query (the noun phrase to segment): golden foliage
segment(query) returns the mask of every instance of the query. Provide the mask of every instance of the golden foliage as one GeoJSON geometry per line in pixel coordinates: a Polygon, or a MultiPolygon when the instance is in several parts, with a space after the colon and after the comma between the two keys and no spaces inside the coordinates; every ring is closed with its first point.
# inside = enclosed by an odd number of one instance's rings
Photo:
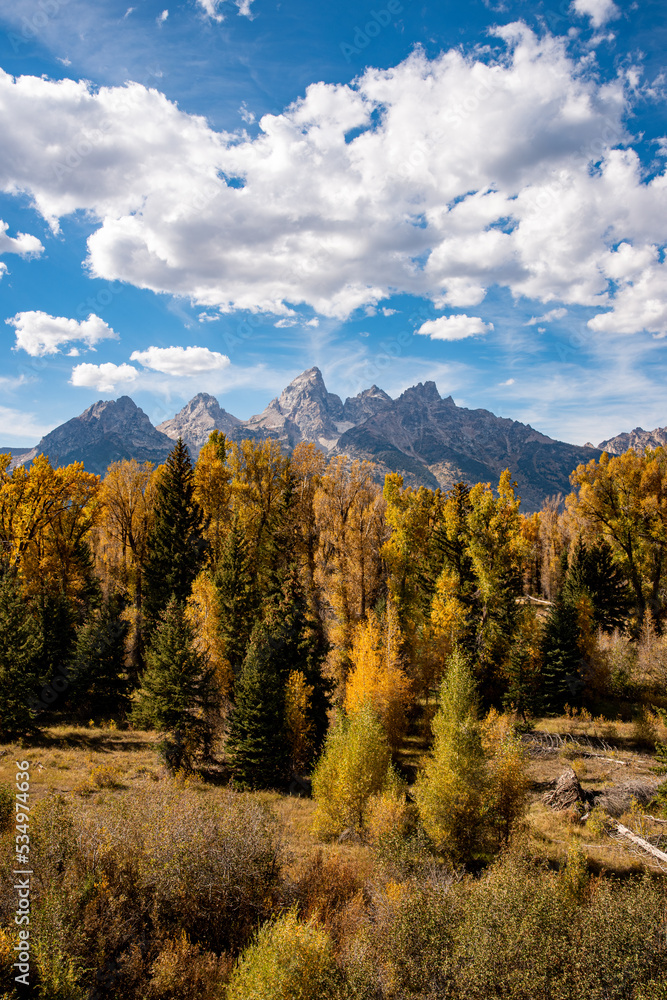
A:
{"type": "Polygon", "coordinates": [[[309,762],[313,749],[313,733],[314,727],[312,721],[309,717],[309,712],[314,689],[312,685],[308,685],[304,674],[300,671],[292,671],[289,675],[286,686],[285,695],[285,716],[288,738],[290,745],[292,767],[298,772],[303,771],[309,762]]]}
{"type": "Polygon", "coordinates": [[[377,713],[392,744],[398,744],[405,729],[405,714],[410,697],[411,683],[402,667],[400,654],[401,636],[395,605],[390,600],[383,617],[371,610],[365,621],[358,623],[354,629],[350,657],[352,666],[347,681],[345,697],[345,709],[349,716],[353,716],[369,702],[377,713]]]}
{"type": "Polygon", "coordinates": [[[195,649],[204,659],[212,670],[219,695],[224,698],[229,695],[233,679],[232,671],[225,653],[224,642],[221,632],[221,621],[219,601],[216,588],[207,572],[203,571],[196,578],[186,604],[185,617],[192,629],[195,649]]]}

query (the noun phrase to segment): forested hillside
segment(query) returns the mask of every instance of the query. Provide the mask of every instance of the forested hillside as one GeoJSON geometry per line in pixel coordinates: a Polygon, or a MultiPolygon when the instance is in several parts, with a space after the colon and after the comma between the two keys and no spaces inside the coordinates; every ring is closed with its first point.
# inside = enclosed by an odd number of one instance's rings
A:
{"type": "MultiPolygon", "coordinates": [[[[535,820],[525,820],[543,757],[563,723],[596,736],[575,738],[570,758],[619,762],[637,782],[625,805],[635,810],[649,801],[657,824],[667,797],[645,769],[667,759],[667,642],[664,638],[667,456],[661,448],[593,460],[572,471],[572,493],[527,516],[507,471],[497,483],[459,483],[448,491],[406,488],[399,474],[388,474],[381,489],[369,462],[326,456],[312,444],[298,443],[288,456],[274,440],[231,441],[214,430],[194,465],[180,438],[163,466],[116,461],[101,478],[74,464],[54,470],[45,457],[11,471],[4,455],[0,488],[0,737],[12,752],[46,760],[47,747],[87,745],[84,728],[129,734],[115,749],[144,748],[148,732],[157,753],[133,775],[141,783],[123,798],[127,782],[109,765],[42,803],[35,816],[38,930],[44,951],[39,961],[41,997],[387,997],[658,997],[667,964],[664,942],[664,884],[649,878],[625,888],[611,879],[591,880],[585,856],[574,841],[559,862],[536,848],[535,820]],[[327,853],[313,854],[290,819],[297,855],[278,843],[274,819],[290,796],[301,795],[309,832],[327,853]],[[546,949],[550,957],[543,968],[531,952],[546,949]],[[607,949],[605,975],[600,975],[598,948],[607,949]],[[126,812],[139,794],[142,816],[126,812]],[[532,929],[519,931],[525,912],[532,929]]],[[[578,768],[562,824],[603,838],[614,814],[578,768]]],[[[6,963],[9,936],[2,931],[0,963],[6,963]]],[[[11,899],[2,899],[3,921],[11,919],[11,899]]]]}

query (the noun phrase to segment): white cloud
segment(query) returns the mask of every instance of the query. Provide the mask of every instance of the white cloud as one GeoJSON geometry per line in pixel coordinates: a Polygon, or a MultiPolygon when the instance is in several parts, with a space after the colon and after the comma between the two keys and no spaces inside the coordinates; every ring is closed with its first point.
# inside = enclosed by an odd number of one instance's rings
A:
{"type": "Polygon", "coordinates": [[[91,349],[102,340],[119,338],[114,330],[97,315],[91,314],[83,321],[61,317],[52,316],[42,311],[28,311],[19,313],[4,322],[16,328],[15,350],[22,349],[34,357],[59,353],[64,345],[74,342],[81,342],[91,349]]]}
{"type": "Polygon", "coordinates": [[[129,360],[138,362],[147,368],[173,376],[192,376],[202,374],[214,370],[220,370],[230,366],[230,359],[225,355],[211,351],[207,348],[193,346],[183,347],[176,346],[166,348],[150,347],[143,351],[133,351],[129,360]]]}
{"type": "Polygon", "coordinates": [[[573,0],[572,7],[573,11],[581,16],[588,16],[591,21],[591,25],[595,28],[600,28],[610,20],[620,17],[620,10],[612,0],[573,0]]]}
{"type": "Polygon", "coordinates": [[[286,317],[277,321],[274,325],[277,328],[287,328],[295,326],[298,322],[296,318],[290,317],[286,317]]]}
{"type": "Polygon", "coordinates": [[[515,384],[515,379],[513,378],[508,379],[508,380],[498,383],[499,386],[510,386],[515,384]]]}
{"type": "MultiPolygon", "coordinates": [[[[226,0],[196,0],[199,6],[207,17],[214,21],[219,23],[224,20],[224,15],[221,11],[226,0]]],[[[234,3],[238,10],[238,14],[253,19],[254,16],[251,9],[252,4],[255,0],[234,0],[234,3]]]]}
{"type": "Polygon", "coordinates": [[[423,323],[416,333],[429,336],[433,340],[453,341],[486,334],[494,329],[492,323],[485,324],[480,317],[473,317],[463,314],[458,314],[449,316],[441,316],[423,323]]]}
{"type": "Polygon", "coordinates": [[[390,316],[395,314],[399,311],[398,310],[390,308],[384,307],[381,310],[382,314],[386,317],[390,317],[390,316]]]}
{"type": "Polygon", "coordinates": [[[118,365],[111,363],[105,363],[98,365],[83,363],[73,367],[70,383],[75,386],[95,388],[102,392],[114,392],[117,386],[135,382],[140,376],[139,370],[132,366],[125,363],[118,365]]]}
{"type": "Polygon", "coordinates": [[[2,433],[3,437],[0,445],[22,447],[33,446],[54,427],[41,423],[34,414],[23,412],[15,408],[0,406],[0,423],[3,428],[2,433]]]}
{"type": "Polygon", "coordinates": [[[313,317],[313,318],[309,320],[304,324],[306,325],[304,326],[317,328],[320,324],[319,318],[317,317],[313,317]]]}
{"type": "Polygon", "coordinates": [[[553,309],[538,317],[531,317],[525,324],[526,326],[537,325],[544,322],[550,322],[559,320],[563,318],[567,315],[567,309],[562,307],[553,309]]]}
{"type": "MultiPolygon", "coordinates": [[[[647,181],[622,123],[630,108],[626,75],[600,83],[589,54],[579,62],[568,55],[565,38],[537,37],[520,23],[497,29],[508,50],[494,61],[452,49],[429,61],[421,50],[386,71],[369,68],[351,85],[315,83],[281,114],[263,116],[258,136],[215,132],[202,117],[186,114],[161,94],[137,84],[93,90],[86,82],[0,75],[0,190],[26,194],[54,228],[62,217],[78,210],[99,221],[88,242],[90,274],[186,298],[205,310],[269,312],[285,317],[301,304],[326,317],[346,318],[356,309],[372,310],[394,293],[429,297],[437,308],[472,309],[493,285],[547,305],[596,307],[598,328],[645,329],[667,335],[667,319],[658,308],[639,308],[637,286],[658,294],[663,266],[655,255],[663,244],[667,176],[664,172],[647,181]],[[618,255],[619,243],[632,247],[632,254],[618,255]]],[[[222,16],[215,0],[198,0],[209,16],[222,16]]]]}
{"type": "Polygon", "coordinates": [[[8,271],[7,266],[2,262],[0,262],[0,280],[8,271]]]}
{"type": "Polygon", "coordinates": [[[239,113],[243,121],[247,124],[253,124],[255,121],[255,114],[251,111],[248,108],[245,101],[243,101],[239,109],[239,113]]]}
{"type": "Polygon", "coordinates": [[[161,13],[156,19],[158,25],[163,25],[169,17],[169,13],[168,9],[164,9],[161,13]]]}
{"type": "Polygon", "coordinates": [[[44,248],[41,242],[38,238],[28,234],[20,233],[14,238],[8,236],[7,231],[9,227],[7,223],[0,219],[0,255],[8,253],[17,254],[24,257],[38,256],[43,252],[44,248]]]}

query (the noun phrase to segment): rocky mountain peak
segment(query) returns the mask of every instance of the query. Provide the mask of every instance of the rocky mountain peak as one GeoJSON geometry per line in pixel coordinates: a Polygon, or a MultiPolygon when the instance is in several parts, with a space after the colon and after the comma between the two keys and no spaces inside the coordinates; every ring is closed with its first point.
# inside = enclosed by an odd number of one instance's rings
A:
{"type": "Polygon", "coordinates": [[[86,471],[103,474],[112,462],[133,458],[140,462],[150,461],[157,464],[165,461],[173,445],[172,441],[153,426],[144,411],[128,396],[123,396],[116,400],[100,400],[86,409],[83,413],[56,428],[42,439],[38,446],[20,457],[16,464],[29,464],[39,454],[47,455],[53,466],[61,466],[85,459],[86,471]]]}
{"type": "MultiPolygon", "coordinates": [[[[425,404],[442,402],[442,398],[439,393],[435,381],[428,381],[411,387],[404,391],[399,398],[399,401],[405,403],[425,404]]],[[[449,398],[453,404],[451,397],[449,398]]]]}
{"type": "Polygon", "coordinates": [[[180,436],[187,446],[194,461],[213,430],[218,430],[230,435],[241,424],[240,420],[220,407],[218,400],[212,395],[202,392],[193,397],[174,417],[160,424],[157,429],[171,439],[176,441],[180,436]]]}

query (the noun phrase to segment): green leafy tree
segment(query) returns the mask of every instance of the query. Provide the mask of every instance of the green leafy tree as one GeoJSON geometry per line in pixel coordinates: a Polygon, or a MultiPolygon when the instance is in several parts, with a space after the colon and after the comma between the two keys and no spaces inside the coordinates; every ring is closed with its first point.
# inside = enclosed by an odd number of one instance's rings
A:
{"type": "Polygon", "coordinates": [[[125,713],[129,705],[128,692],[129,683],[125,665],[125,646],[130,624],[122,618],[123,602],[119,595],[112,595],[102,606],[99,612],[92,614],[79,632],[72,672],[72,692],[69,701],[75,712],[85,718],[95,715],[106,717],[125,713]]]}
{"type": "Polygon", "coordinates": [[[400,782],[391,764],[391,752],[388,739],[380,720],[370,704],[366,704],[352,717],[342,717],[328,734],[323,751],[313,774],[313,794],[316,804],[314,827],[316,834],[325,839],[335,836],[348,827],[358,831],[363,828],[370,799],[374,795],[398,790],[400,782]]]}
{"type": "Polygon", "coordinates": [[[173,768],[190,766],[194,757],[207,755],[210,750],[212,731],[210,719],[213,706],[213,682],[208,663],[195,649],[193,632],[185,614],[184,607],[172,596],[161,618],[147,652],[147,664],[133,710],[133,720],[137,725],[150,726],[168,734],[163,746],[168,765],[173,768]]]}
{"type": "Polygon", "coordinates": [[[457,649],[449,658],[446,675],[441,686],[440,705],[433,722],[434,743],[415,787],[415,800],[424,829],[437,847],[457,862],[469,862],[483,844],[486,776],[484,754],[478,717],[478,698],[474,678],[463,653],[457,649]]]}
{"type": "Polygon", "coordinates": [[[180,437],[160,474],[155,493],[154,520],[147,544],[148,555],[144,572],[144,611],[151,629],[157,624],[160,614],[173,596],[182,605],[189,595],[194,580],[202,564],[205,545],[203,534],[203,514],[195,498],[194,474],[187,448],[180,437]]]}
{"type": "Polygon", "coordinates": [[[540,646],[542,658],[542,689],[541,693],[542,709],[547,712],[559,713],[567,702],[573,703],[577,698],[583,686],[580,671],[582,660],[579,644],[579,628],[576,607],[560,596],[550,609],[545,624],[540,646]]]}
{"type": "Polygon", "coordinates": [[[11,571],[0,574],[0,738],[3,742],[31,732],[36,728],[30,706],[37,694],[39,685],[40,637],[29,608],[21,594],[19,583],[11,571]]]}

